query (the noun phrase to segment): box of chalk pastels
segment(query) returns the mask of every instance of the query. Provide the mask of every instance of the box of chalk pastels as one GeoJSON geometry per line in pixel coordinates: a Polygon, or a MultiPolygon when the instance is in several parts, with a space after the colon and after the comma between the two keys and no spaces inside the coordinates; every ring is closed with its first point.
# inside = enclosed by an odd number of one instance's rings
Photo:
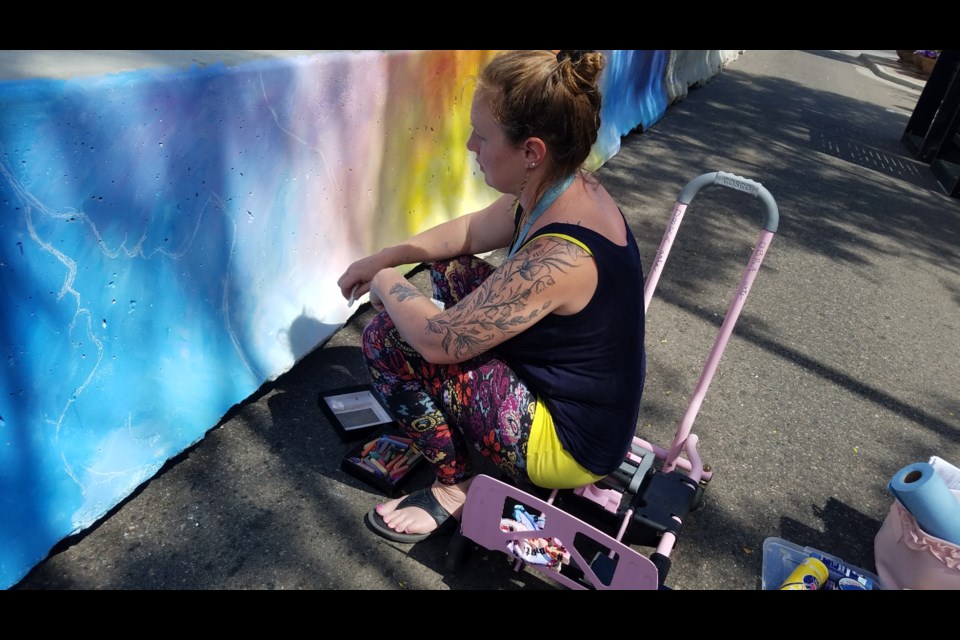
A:
{"type": "Polygon", "coordinates": [[[423,461],[422,455],[407,437],[402,435],[397,427],[391,425],[377,432],[354,447],[345,455],[341,462],[341,468],[346,472],[380,490],[388,497],[393,497],[402,484],[406,481],[420,468],[423,461]]]}

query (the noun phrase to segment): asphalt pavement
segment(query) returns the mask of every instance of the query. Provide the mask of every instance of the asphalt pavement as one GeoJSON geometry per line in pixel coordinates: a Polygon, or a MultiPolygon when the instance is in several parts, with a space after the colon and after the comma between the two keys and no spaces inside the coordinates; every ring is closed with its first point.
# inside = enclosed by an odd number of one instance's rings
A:
{"type": "MultiPolygon", "coordinates": [[[[620,152],[599,171],[599,177],[621,203],[649,269],[677,196],[692,178],[717,170],[760,182],[778,203],[780,224],[693,427],[702,457],[714,472],[700,505],[684,522],[664,584],[672,590],[760,590],[766,540],[819,549],[867,571],[875,571],[873,542],[892,502],[886,483],[904,466],[936,455],[959,464],[960,297],[960,200],[948,196],[927,165],[914,159],[900,140],[925,80],[898,63],[893,51],[748,51],[669,109],[659,123],[625,137],[620,152]]],[[[367,375],[358,346],[359,332],[373,312],[365,304],[327,343],[229,413],[200,443],[182,454],[89,530],[64,541],[13,590],[554,590],[562,588],[528,567],[516,572],[505,554],[474,545],[453,570],[444,560],[449,538],[437,537],[410,546],[382,540],[367,529],[362,517],[383,495],[340,468],[351,445],[341,440],[317,404],[322,391],[367,383],[367,375]]],[[[705,189],[690,204],[648,312],[648,379],[637,433],[655,443],[670,444],[759,233],[763,209],[755,198],[729,189],[705,189]]],[[[405,490],[427,485],[431,479],[424,469],[408,480],[405,490]]]]}

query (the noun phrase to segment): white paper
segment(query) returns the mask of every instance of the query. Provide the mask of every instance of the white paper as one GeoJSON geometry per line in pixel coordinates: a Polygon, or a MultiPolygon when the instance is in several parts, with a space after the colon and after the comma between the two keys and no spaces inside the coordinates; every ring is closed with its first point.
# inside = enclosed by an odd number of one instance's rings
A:
{"type": "Polygon", "coordinates": [[[955,490],[960,490],[960,468],[957,467],[937,456],[932,456],[928,462],[934,469],[937,474],[940,475],[950,489],[955,490]]]}
{"type": "Polygon", "coordinates": [[[368,390],[325,397],[327,404],[345,430],[356,429],[390,422],[392,419],[372,394],[368,390]]]}

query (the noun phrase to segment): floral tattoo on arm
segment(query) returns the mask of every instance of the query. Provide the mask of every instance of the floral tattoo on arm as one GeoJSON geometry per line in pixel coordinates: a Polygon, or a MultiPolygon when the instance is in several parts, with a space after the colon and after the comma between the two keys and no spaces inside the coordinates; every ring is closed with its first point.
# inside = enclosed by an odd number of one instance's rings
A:
{"type": "Polygon", "coordinates": [[[533,294],[541,294],[557,283],[557,278],[581,266],[581,259],[590,255],[574,243],[545,236],[507,260],[489,276],[483,284],[457,304],[427,321],[427,331],[442,336],[442,349],[459,360],[473,357],[525,329],[529,323],[548,311],[555,304],[549,297],[535,308],[529,308],[528,301],[533,294]]]}
{"type": "Polygon", "coordinates": [[[403,302],[411,298],[420,297],[425,297],[421,292],[408,283],[402,282],[396,284],[390,288],[389,293],[395,297],[398,302],[403,302]]]}

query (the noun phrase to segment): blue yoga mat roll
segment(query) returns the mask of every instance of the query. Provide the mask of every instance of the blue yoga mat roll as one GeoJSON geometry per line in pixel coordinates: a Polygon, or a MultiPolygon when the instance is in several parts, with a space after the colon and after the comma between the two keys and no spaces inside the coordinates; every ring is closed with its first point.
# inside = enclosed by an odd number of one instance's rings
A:
{"type": "Polygon", "coordinates": [[[929,463],[919,462],[904,467],[891,479],[888,488],[894,495],[910,512],[916,520],[921,529],[934,536],[955,544],[960,544],[960,503],[946,483],[929,463]]]}

